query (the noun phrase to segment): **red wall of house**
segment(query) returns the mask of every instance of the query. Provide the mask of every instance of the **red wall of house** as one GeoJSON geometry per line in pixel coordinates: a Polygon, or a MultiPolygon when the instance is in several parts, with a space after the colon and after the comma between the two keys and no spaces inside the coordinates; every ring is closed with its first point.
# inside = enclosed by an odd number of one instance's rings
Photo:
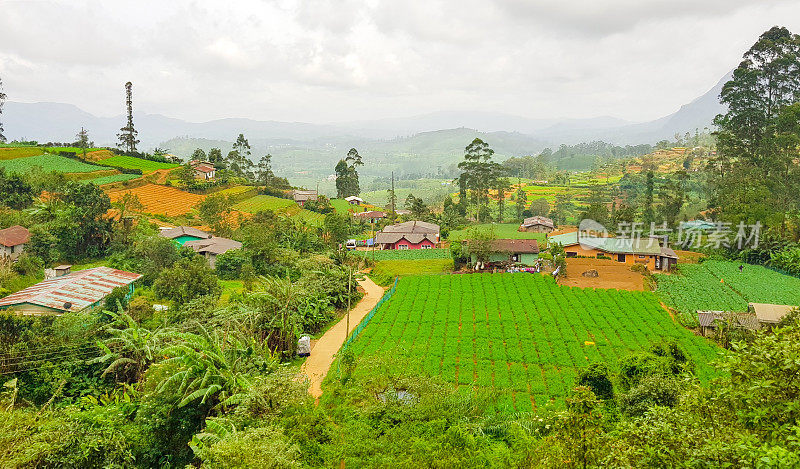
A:
{"type": "Polygon", "coordinates": [[[404,239],[402,239],[396,243],[390,244],[388,249],[400,249],[399,246],[402,245],[407,245],[409,249],[422,249],[422,246],[429,246],[432,248],[436,246],[430,240],[424,239],[419,243],[411,243],[404,239]]]}

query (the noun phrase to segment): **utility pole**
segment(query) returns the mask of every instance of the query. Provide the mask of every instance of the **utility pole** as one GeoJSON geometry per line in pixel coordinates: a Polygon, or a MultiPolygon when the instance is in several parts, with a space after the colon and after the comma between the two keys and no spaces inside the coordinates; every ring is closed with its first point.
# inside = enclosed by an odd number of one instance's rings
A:
{"type": "Polygon", "coordinates": [[[391,175],[391,197],[392,199],[390,200],[392,213],[392,217],[393,221],[396,216],[396,196],[394,184],[394,173],[392,170],[391,175]]]}

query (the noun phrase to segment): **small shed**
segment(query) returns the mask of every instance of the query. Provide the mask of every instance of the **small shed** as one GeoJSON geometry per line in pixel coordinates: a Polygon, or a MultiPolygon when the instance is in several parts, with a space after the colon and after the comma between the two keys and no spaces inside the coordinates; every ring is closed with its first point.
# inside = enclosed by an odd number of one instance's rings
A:
{"type": "Polygon", "coordinates": [[[386,213],[380,211],[376,211],[368,211],[356,213],[352,216],[357,219],[362,220],[372,224],[377,223],[382,219],[386,217],[386,213]]]}
{"type": "MultiPolygon", "coordinates": [[[[498,239],[491,242],[489,259],[489,263],[499,263],[518,264],[526,266],[534,265],[539,256],[539,248],[537,240],[529,239],[498,239]]],[[[473,265],[478,261],[474,254],[470,256],[473,265]]],[[[467,244],[470,244],[468,239],[467,244]]]]}
{"type": "Polygon", "coordinates": [[[548,233],[553,232],[555,228],[553,220],[549,218],[541,216],[534,216],[525,219],[517,231],[526,232],[531,232],[548,233]]]}
{"type": "Polygon", "coordinates": [[[312,200],[318,200],[318,194],[316,190],[292,190],[292,199],[302,207],[307,201],[312,200]]]}
{"type": "Polygon", "coordinates": [[[201,254],[207,259],[210,266],[214,269],[217,256],[232,250],[242,249],[242,243],[231,239],[214,236],[208,239],[204,239],[188,241],[183,245],[191,248],[197,253],[201,254]]]}
{"type": "Polygon", "coordinates": [[[715,330],[722,324],[726,323],[731,327],[739,329],[752,330],[759,330],[761,326],[756,316],[750,312],[711,311],[697,311],[699,327],[702,335],[706,337],[711,330],[715,330]]]}
{"type": "Polygon", "coordinates": [[[19,225],[15,225],[10,227],[0,230],[0,256],[8,258],[12,260],[16,260],[24,250],[25,245],[30,241],[30,233],[28,229],[19,225]]]}
{"type": "Polygon", "coordinates": [[[351,205],[360,205],[364,203],[364,200],[357,196],[350,196],[343,199],[346,201],[351,205]]]}

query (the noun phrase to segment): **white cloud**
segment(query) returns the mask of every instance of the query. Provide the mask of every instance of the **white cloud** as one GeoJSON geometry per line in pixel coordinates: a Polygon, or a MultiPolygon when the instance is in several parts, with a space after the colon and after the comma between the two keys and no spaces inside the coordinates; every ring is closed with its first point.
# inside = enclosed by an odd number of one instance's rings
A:
{"type": "Polygon", "coordinates": [[[482,110],[534,117],[586,117],[610,115],[632,120],[655,119],[701,94],[738,63],[742,54],[761,32],[778,23],[800,32],[800,5],[791,1],[697,0],[579,0],[556,2],[545,0],[432,0],[399,2],[391,0],[251,0],[226,3],[209,1],[0,1],[0,73],[10,100],[69,102],[101,116],[121,113],[124,81],[133,80],[136,108],[194,121],[225,117],[321,122],[369,119],[446,110],[482,110]]]}

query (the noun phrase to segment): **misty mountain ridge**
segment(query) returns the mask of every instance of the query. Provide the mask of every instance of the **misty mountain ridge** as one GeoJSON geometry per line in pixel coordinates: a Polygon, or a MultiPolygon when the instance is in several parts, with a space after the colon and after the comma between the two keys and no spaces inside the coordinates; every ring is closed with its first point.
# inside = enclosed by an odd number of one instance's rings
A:
{"type": "MultiPolygon", "coordinates": [[[[237,134],[243,133],[251,143],[254,160],[268,152],[273,155],[275,166],[288,172],[324,174],[353,146],[379,166],[372,169],[381,174],[388,170],[435,172],[454,165],[463,155],[463,148],[476,136],[487,141],[495,151],[499,161],[512,156],[534,155],[547,147],[555,149],[560,145],[594,141],[602,141],[619,145],[651,144],[681,134],[712,126],[713,117],[726,110],[717,100],[723,84],[730,79],[730,72],[707,92],[671,114],[649,122],[633,123],[609,116],[581,119],[535,119],[501,113],[478,111],[443,111],[414,116],[330,124],[252,120],[245,118],[226,118],[203,122],[191,122],[158,114],[134,113],[134,122],[145,150],[160,147],[182,158],[188,157],[195,148],[221,148],[226,154],[237,134]]],[[[81,126],[88,130],[91,138],[98,146],[116,145],[116,135],[125,122],[125,116],[97,117],[71,104],[53,103],[19,103],[7,101],[3,116],[7,138],[46,141],[72,141],[81,126]]]]}

